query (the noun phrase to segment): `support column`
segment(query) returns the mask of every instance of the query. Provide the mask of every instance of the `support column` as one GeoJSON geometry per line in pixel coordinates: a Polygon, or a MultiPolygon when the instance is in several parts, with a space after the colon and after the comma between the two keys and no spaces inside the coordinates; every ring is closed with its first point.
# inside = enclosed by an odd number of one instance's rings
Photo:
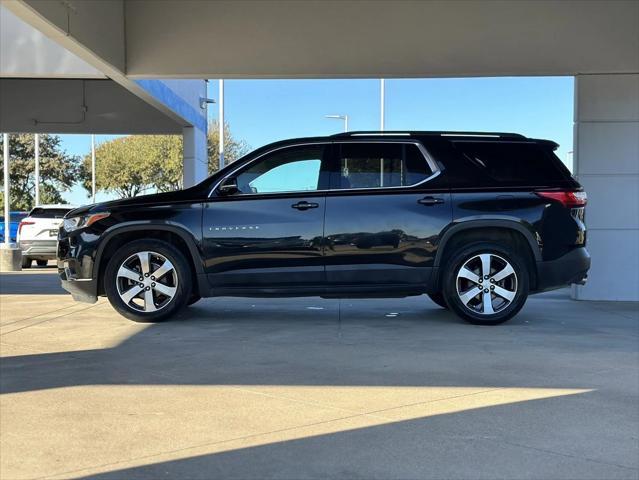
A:
{"type": "Polygon", "coordinates": [[[183,127],[183,186],[186,188],[194,185],[205,179],[208,175],[208,162],[207,141],[206,132],[196,127],[183,127]]]}
{"type": "Polygon", "coordinates": [[[588,205],[586,211],[586,221],[588,229],[588,249],[592,257],[592,265],[587,286],[573,286],[573,298],[585,300],[639,300],[639,74],[602,74],[598,75],[577,75],[575,87],[575,133],[574,174],[588,193],[588,205]]]}

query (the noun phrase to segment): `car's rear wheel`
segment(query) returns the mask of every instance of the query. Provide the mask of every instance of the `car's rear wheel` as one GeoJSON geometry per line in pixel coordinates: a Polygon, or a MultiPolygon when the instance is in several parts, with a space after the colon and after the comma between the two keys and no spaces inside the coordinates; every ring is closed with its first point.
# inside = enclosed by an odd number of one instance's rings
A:
{"type": "Polygon", "coordinates": [[[24,269],[31,268],[32,264],[32,259],[28,257],[22,257],[21,264],[22,268],[24,269]]]}
{"type": "Polygon", "coordinates": [[[448,306],[445,301],[444,296],[441,292],[437,292],[437,293],[428,294],[429,297],[434,303],[443,308],[448,309],[448,306]]]}
{"type": "Polygon", "coordinates": [[[446,265],[443,285],[445,298],[452,311],[470,323],[481,325],[494,325],[502,323],[516,315],[524,305],[527,298],[529,286],[529,273],[525,260],[515,251],[494,243],[478,243],[469,246],[452,256],[446,265]]]}
{"type": "Polygon", "coordinates": [[[191,297],[191,273],[189,265],[183,254],[171,244],[157,240],[136,240],[119,249],[109,262],[105,271],[104,284],[107,296],[112,306],[122,315],[131,320],[138,322],[158,322],[166,320],[184,308],[191,297]]]}

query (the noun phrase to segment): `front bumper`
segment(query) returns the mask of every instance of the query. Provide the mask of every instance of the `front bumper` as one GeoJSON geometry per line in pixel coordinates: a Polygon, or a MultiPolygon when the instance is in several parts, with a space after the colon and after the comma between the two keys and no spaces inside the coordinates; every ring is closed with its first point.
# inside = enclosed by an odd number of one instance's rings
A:
{"type": "Polygon", "coordinates": [[[74,300],[89,303],[93,303],[97,302],[97,280],[93,279],[75,279],[67,265],[66,268],[63,261],[58,261],[58,271],[62,288],[71,294],[74,300]]]}
{"type": "Polygon", "coordinates": [[[95,241],[98,236],[84,232],[80,232],[72,237],[61,227],[57,241],[57,265],[62,287],[72,295],[75,300],[94,304],[97,300],[99,283],[97,278],[94,274],[95,241]]]}
{"type": "Polygon", "coordinates": [[[585,247],[581,247],[575,249],[555,260],[549,261],[537,262],[537,288],[534,290],[538,292],[558,288],[575,283],[578,284],[584,284],[587,279],[587,274],[591,263],[591,259],[589,254],[585,247]]]}

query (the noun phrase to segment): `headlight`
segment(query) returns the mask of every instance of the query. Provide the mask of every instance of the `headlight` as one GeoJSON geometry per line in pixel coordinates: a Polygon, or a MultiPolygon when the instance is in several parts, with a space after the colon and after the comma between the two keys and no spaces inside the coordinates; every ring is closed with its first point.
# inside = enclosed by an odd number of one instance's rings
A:
{"type": "Polygon", "coordinates": [[[97,221],[107,217],[111,214],[105,212],[88,215],[82,215],[69,218],[65,218],[63,221],[63,227],[65,231],[70,232],[78,229],[87,227],[91,225],[97,221]]]}

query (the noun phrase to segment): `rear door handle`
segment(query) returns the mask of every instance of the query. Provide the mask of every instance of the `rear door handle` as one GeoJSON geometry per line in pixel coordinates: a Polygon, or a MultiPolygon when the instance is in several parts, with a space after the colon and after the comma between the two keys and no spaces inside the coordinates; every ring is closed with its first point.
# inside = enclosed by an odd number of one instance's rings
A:
{"type": "Polygon", "coordinates": [[[444,200],[443,199],[430,196],[428,196],[418,200],[418,204],[419,203],[426,206],[432,206],[438,204],[443,204],[444,200]]]}
{"type": "Polygon", "coordinates": [[[300,210],[306,210],[319,207],[319,203],[305,202],[307,201],[302,201],[292,205],[292,209],[293,208],[300,210]]]}

